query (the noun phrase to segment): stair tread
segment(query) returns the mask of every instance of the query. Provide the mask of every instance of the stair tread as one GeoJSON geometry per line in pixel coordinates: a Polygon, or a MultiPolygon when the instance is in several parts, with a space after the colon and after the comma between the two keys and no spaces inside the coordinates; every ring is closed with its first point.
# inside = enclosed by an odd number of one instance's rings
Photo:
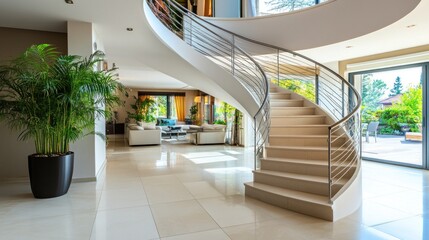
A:
{"type": "Polygon", "coordinates": [[[270,99],[270,102],[303,102],[303,99],[270,99]]]}
{"type": "MultiPolygon", "coordinates": [[[[315,107],[305,107],[299,106],[297,107],[271,107],[271,109],[276,110],[282,110],[295,109],[299,108],[304,109],[315,109],[315,107]]],[[[286,100],[285,98],[284,100],[286,100]]]]}
{"type": "MultiPolygon", "coordinates": [[[[328,150],[328,148],[326,147],[320,146],[322,147],[316,146],[280,146],[277,145],[273,146],[266,146],[266,148],[286,149],[306,150],[328,150]]],[[[331,147],[332,150],[344,150],[348,148],[335,147],[331,147]]]]}
{"type": "Polygon", "coordinates": [[[269,185],[265,184],[252,182],[247,182],[249,183],[245,183],[245,185],[267,192],[268,192],[281,196],[285,197],[299,200],[307,202],[310,202],[329,207],[332,205],[330,204],[329,203],[329,198],[326,196],[298,191],[269,185]]]}
{"type": "Polygon", "coordinates": [[[300,127],[328,127],[332,125],[324,124],[301,124],[299,125],[271,125],[271,128],[276,127],[293,127],[291,128],[300,127]]]}
{"type": "MultiPolygon", "coordinates": [[[[270,133],[270,138],[304,138],[328,138],[328,135],[326,134],[322,135],[324,134],[307,135],[289,134],[279,134],[271,135],[270,133]]],[[[332,135],[330,136],[334,138],[339,137],[338,135],[332,135]]],[[[343,136],[342,138],[344,138],[343,136]]]]}
{"type": "Polygon", "coordinates": [[[284,158],[268,157],[264,157],[266,158],[261,158],[261,161],[267,160],[272,161],[283,162],[298,163],[311,165],[315,165],[328,166],[327,160],[318,160],[300,159],[284,158]]]}
{"type": "Polygon", "coordinates": [[[300,180],[313,182],[324,183],[328,184],[328,179],[327,177],[311,175],[308,175],[296,173],[284,172],[268,170],[255,170],[254,173],[260,173],[275,176],[300,180]]]}
{"type": "Polygon", "coordinates": [[[286,116],[271,116],[271,118],[314,118],[327,117],[324,115],[290,115],[286,116]]]}

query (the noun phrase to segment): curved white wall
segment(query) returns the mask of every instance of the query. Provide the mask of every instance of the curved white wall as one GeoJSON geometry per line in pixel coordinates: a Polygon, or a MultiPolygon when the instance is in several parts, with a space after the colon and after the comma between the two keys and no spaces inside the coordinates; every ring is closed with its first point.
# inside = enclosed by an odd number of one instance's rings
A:
{"type": "Polygon", "coordinates": [[[318,5],[298,11],[261,17],[252,18],[232,19],[206,18],[205,19],[219,26],[237,34],[262,42],[291,50],[299,50],[313,48],[344,41],[370,33],[385,27],[397,21],[412,11],[420,2],[420,0],[332,0],[318,5]]]}
{"type": "Polygon", "coordinates": [[[197,52],[176,36],[161,23],[152,12],[147,4],[144,2],[144,14],[151,28],[156,29],[156,33],[152,34],[158,36],[159,40],[165,44],[159,48],[168,48],[170,57],[178,58],[174,65],[167,65],[162,61],[152,61],[147,64],[155,69],[186,83],[187,84],[225,101],[239,109],[243,112],[251,116],[257,112],[258,108],[255,101],[244,87],[229,73],[201,54],[197,52]]]}

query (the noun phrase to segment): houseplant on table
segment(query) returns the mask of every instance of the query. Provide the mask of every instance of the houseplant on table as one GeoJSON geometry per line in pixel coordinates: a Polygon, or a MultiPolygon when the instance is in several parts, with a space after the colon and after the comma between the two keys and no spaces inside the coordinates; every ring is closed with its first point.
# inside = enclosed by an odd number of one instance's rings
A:
{"type": "Polygon", "coordinates": [[[32,139],[35,143],[36,153],[28,157],[28,164],[32,193],[37,198],[48,198],[60,196],[67,192],[71,182],[73,171],[74,153],[69,150],[69,144],[93,132],[96,118],[109,115],[109,109],[119,102],[119,98],[116,94],[118,89],[123,90],[122,85],[117,82],[111,70],[103,71],[94,70],[98,63],[103,61],[103,53],[98,51],[84,59],[78,56],[60,55],[53,46],[46,44],[32,46],[9,64],[0,66],[0,119],[6,122],[10,128],[20,132],[19,137],[22,140],[32,139]],[[99,107],[104,104],[105,108],[99,107]]]}

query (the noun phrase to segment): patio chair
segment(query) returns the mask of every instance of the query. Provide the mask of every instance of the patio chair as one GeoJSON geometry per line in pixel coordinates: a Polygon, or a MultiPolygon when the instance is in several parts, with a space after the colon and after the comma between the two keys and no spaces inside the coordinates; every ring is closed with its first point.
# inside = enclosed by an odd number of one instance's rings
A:
{"type": "Polygon", "coordinates": [[[370,122],[367,127],[366,134],[366,142],[370,143],[369,142],[369,136],[370,132],[374,132],[375,143],[376,141],[377,143],[377,130],[379,123],[380,122],[370,122]]]}

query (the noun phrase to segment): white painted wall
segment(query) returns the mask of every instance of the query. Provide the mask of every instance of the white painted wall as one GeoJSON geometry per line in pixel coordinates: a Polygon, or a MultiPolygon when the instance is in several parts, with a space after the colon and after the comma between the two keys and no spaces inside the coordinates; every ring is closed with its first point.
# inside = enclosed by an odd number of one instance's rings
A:
{"type": "MultiPolygon", "coordinates": [[[[97,135],[95,135],[95,140],[94,138],[95,144],[95,177],[98,177],[106,162],[106,140],[97,135]]],[[[106,54],[103,42],[101,38],[99,38],[97,33],[93,27],[92,28],[92,52],[95,52],[96,50],[100,50],[104,52],[106,54]],[[95,49],[94,43],[96,43],[97,47],[97,49],[95,49]]],[[[98,132],[103,134],[105,133],[106,125],[106,121],[104,117],[101,117],[96,119],[95,126],[95,132],[98,132]]],[[[104,105],[100,105],[99,108],[104,109],[105,107],[104,105]]],[[[102,68],[102,65],[98,67],[102,68]]]]}
{"type": "Polygon", "coordinates": [[[0,182],[2,181],[11,180],[19,178],[28,178],[28,164],[27,159],[28,155],[35,153],[35,147],[33,141],[29,141],[25,142],[21,141],[18,141],[18,133],[9,129],[6,124],[2,122],[0,126],[0,182]]]}
{"type": "MultiPolygon", "coordinates": [[[[70,149],[75,152],[75,162],[73,178],[75,180],[95,180],[100,170],[104,165],[106,160],[106,149],[104,140],[95,135],[89,135],[71,145],[70,149]]],[[[96,33],[94,32],[92,23],[70,21],[67,23],[68,37],[68,53],[85,57],[90,55],[93,51],[93,43],[96,38],[96,33]]],[[[95,131],[101,132],[105,132],[105,119],[98,119],[95,124],[95,131]]],[[[100,40],[97,44],[99,49],[103,46],[100,40]]]]}

